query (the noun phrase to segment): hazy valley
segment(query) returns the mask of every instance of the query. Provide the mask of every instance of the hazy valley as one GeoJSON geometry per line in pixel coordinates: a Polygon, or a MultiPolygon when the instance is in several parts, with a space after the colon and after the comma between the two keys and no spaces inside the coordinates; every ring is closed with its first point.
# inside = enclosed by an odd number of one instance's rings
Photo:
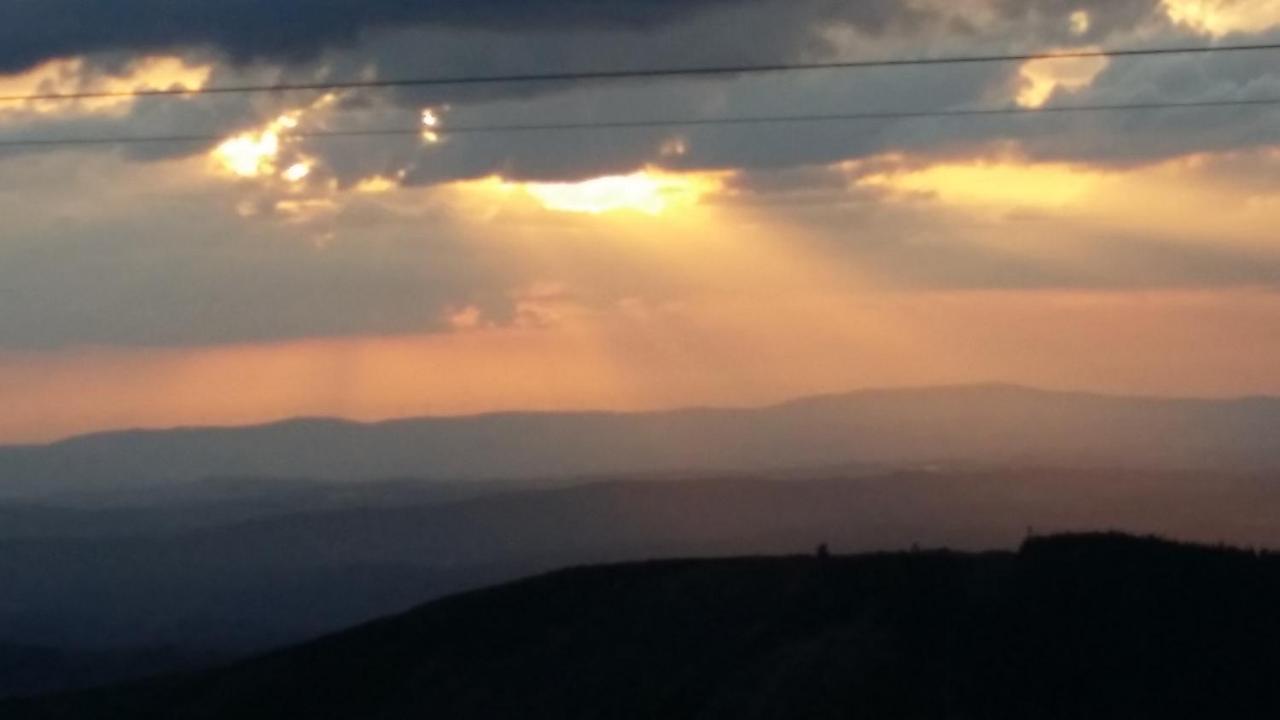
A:
{"type": "Polygon", "coordinates": [[[976,550],[1014,548],[1029,533],[1114,529],[1204,541],[1280,548],[1280,500],[1269,428],[1280,427],[1280,403],[1273,401],[1181,401],[1069,396],[1006,386],[852,394],[757,410],[680,412],[633,416],[528,415],[396,422],[376,426],[303,422],[261,428],[113,434],[0,452],[1,486],[11,498],[0,505],[0,645],[21,662],[0,663],[0,690],[23,692],[222,661],[301,641],[454,593],[567,566],[660,558],[793,554],[827,543],[840,553],[935,547],[976,550]]]}

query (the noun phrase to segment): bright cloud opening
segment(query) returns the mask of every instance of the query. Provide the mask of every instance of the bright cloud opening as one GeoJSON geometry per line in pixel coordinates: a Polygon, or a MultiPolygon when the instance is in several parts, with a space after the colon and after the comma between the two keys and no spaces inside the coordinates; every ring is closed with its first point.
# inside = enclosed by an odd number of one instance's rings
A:
{"type": "Polygon", "coordinates": [[[1017,101],[1020,106],[1030,108],[1043,107],[1058,89],[1077,90],[1088,86],[1109,66],[1109,59],[1102,57],[1091,57],[1087,58],[1056,58],[1033,60],[1023,64],[1020,71],[1023,82],[1023,86],[1017,97],[1017,101]]]}
{"type": "Polygon", "coordinates": [[[1079,10],[1072,13],[1069,19],[1070,26],[1072,33],[1078,36],[1088,33],[1092,25],[1092,20],[1090,14],[1084,10],[1079,10]]]}
{"type": "Polygon", "coordinates": [[[259,133],[247,133],[231,138],[220,145],[215,151],[215,155],[221,162],[224,168],[241,177],[257,177],[268,174],[274,171],[276,157],[279,152],[280,140],[277,132],[270,130],[259,133]]]}
{"type": "Polygon", "coordinates": [[[627,175],[607,176],[574,183],[530,183],[522,185],[523,190],[548,210],[597,215],[621,211],[642,213],[657,216],[675,207],[695,205],[706,195],[721,187],[720,179],[710,176],[669,174],[658,171],[645,170],[627,175]]]}
{"type": "Polygon", "coordinates": [[[423,127],[422,134],[423,141],[429,144],[438,144],[442,139],[438,130],[441,124],[440,112],[435,109],[429,108],[424,108],[421,114],[421,122],[423,127]]]}
{"type": "Polygon", "coordinates": [[[1164,8],[1170,18],[1175,22],[1215,36],[1220,36],[1236,32],[1260,32],[1280,25],[1280,0],[1164,0],[1164,8]]]}
{"type": "MultiPolygon", "coordinates": [[[[218,146],[212,153],[214,159],[222,169],[242,178],[255,178],[275,175],[278,171],[279,159],[282,148],[282,134],[298,126],[300,111],[279,116],[260,130],[246,132],[228,139],[218,146]]],[[[309,163],[299,162],[290,164],[283,172],[283,178],[291,182],[297,182],[310,174],[312,168],[309,163]]]]}
{"type": "Polygon", "coordinates": [[[311,174],[312,168],[312,164],[308,162],[299,162],[292,165],[282,173],[282,178],[289,182],[297,183],[305,179],[311,174]]]}
{"type": "Polygon", "coordinates": [[[991,205],[1003,207],[1060,207],[1068,205],[1095,191],[1107,178],[1102,172],[1061,164],[1045,164],[1029,165],[1012,162],[981,162],[975,163],[940,164],[922,169],[897,172],[892,171],[869,176],[859,182],[865,186],[883,188],[899,192],[926,194],[950,204],[973,205],[991,205]]]}
{"type": "MultiPolygon", "coordinates": [[[[49,61],[23,73],[0,77],[0,96],[54,95],[80,93],[127,93],[146,90],[199,90],[206,86],[213,70],[212,65],[194,65],[177,56],[155,56],[138,59],[119,74],[97,73],[86,59],[78,57],[49,61]]],[[[0,104],[0,112],[7,110],[23,110],[47,114],[77,111],[100,112],[127,108],[135,99],[127,96],[92,98],[73,101],[55,100],[17,101],[0,104]]]]}

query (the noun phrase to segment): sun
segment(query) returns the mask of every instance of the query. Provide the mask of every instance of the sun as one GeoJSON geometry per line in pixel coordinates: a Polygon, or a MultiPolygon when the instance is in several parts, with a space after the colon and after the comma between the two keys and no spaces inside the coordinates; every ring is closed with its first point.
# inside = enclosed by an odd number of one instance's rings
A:
{"type": "Polygon", "coordinates": [[[298,112],[282,115],[266,125],[263,129],[242,133],[226,140],[214,149],[212,155],[224,169],[239,177],[250,178],[276,174],[282,145],[281,134],[298,126],[298,112]]]}
{"type": "Polygon", "coordinates": [[[635,212],[655,216],[660,215],[674,207],[695,205],[702,197],[718,188],[720,184],[714,177],[672,174],[654,170],[643,170],[632,174],[607,176],[577,182],[561,183],[524,183],[521,188],[545,208],[553,211],[597,215],[619,212],[635,212]]]}

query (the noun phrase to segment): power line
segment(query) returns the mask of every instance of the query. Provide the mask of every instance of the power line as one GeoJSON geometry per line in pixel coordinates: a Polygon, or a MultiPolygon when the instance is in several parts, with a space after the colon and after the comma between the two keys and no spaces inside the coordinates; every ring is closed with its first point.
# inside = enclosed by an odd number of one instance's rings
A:
{"type": "Polygon", "coordinates": [[[172,97],[302,91],[331,91],[361,89],[376,89],[596,81],[799,72],[803,71],[1018,62],[1042,60],[1138,57],[1280,50],[1280,42],[1236,45],[1152,48],[1123,48],[1056,52],[841,61],[808,63],[750,64],[668,68],[489,75],[445,76],[395,79],[218,86],[195,89],[178,88],[119,91],[93,91],[0,96],[0,103],[45,102],[103,99],[172,97]]]}
{"type": "MultiPolygon", "coordinates": [[[[309,130],[281,133],[284,138],[308,139],[418,136],[428,133],[443,135],[619,130],[632,129],[849,122],[887,120],[985,118],[1007,116],[1026,116],[1083,113],[1161,111],[1185,109],[1280,107],[1280,98],[1077,105],[1072,106],[980,108],[931,111],[898,111],[707,118],[680,118],[581,122],[488,124],[430,127],[338,130],[309,130]]],[[[105,137],[97,138],[32,138],[0,140],[0,148],[24,148],[179,143],[208,143],[226,139],[229,133],[105,137]]]]}

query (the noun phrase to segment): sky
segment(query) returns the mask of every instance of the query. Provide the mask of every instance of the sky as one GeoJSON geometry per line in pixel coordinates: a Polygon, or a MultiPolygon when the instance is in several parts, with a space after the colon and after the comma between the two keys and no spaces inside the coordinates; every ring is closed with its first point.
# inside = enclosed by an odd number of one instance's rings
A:
{"type": "MultiPolygon", "coordinates": [[[[451,134],[448,127],[1134,103],[1280,99],[1280,51],[1262,51],[652,79],[0,102],[0,140],[197,134],[212,140],[110,146],[0,147],[0,443],[38,442],[110,428],[252,423],[299,416],[378,418],[523,409],[641,409],[695,405],[752,405],[857,388],[998,381],[1114,393],[1217,396],[1280,394],[1280,183],[1280,106],[791,124],[451,134]],[[403,136],[313,137],[308,131],[413,129],[403,136]]],[[[0,30],[0,96],[406,78],[811,62],[1280,42],[1280,0],[441,0],[408,4],[399,0],[44,0],[7,9],[0,30]]]]}

